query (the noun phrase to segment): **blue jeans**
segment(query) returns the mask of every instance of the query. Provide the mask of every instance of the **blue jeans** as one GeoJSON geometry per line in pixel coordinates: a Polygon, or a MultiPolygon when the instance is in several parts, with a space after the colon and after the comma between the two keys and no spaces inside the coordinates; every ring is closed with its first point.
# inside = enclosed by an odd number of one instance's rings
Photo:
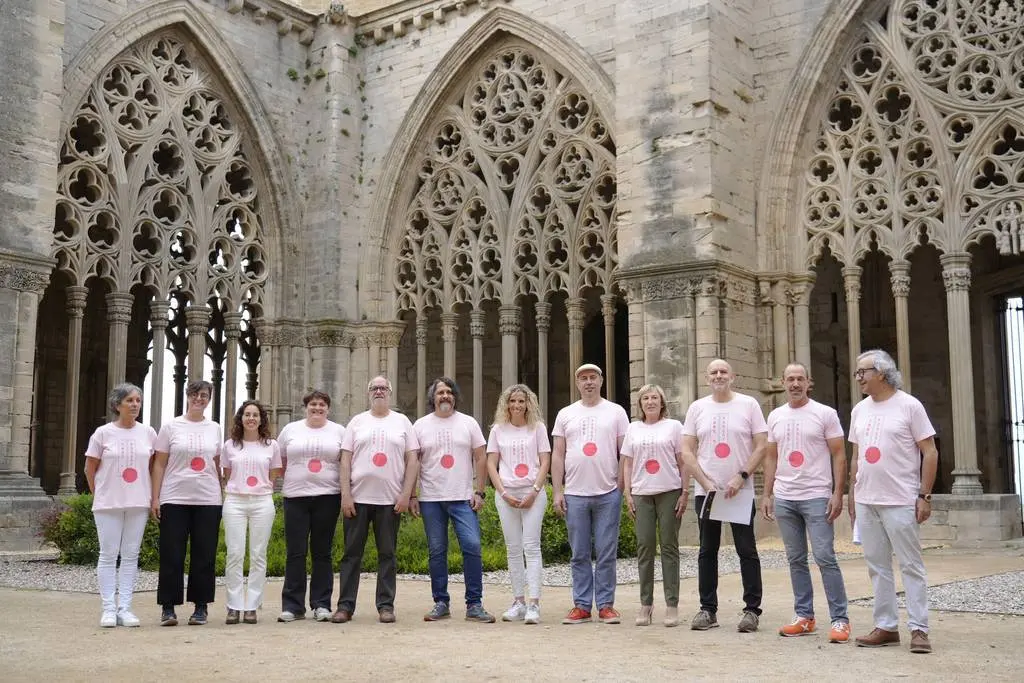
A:
{"type": "Polygon", "coordinates": [[[575,606],[588,611],[595,605],[599,608],[614,605],[616,582],[616,561],[621,511],[621,493],[617,488],[610,492],[596,496],[584,496],[564,495],[567,507],[566,522],[571,552],[572,593],[575,606]],[[591,561],[592,555],[596,557],[596,564],[592,566],[591,561]]]}
{"type": "Polygon", "coordinates": [[[448,591],[448,520],[452,522],[463,558],[463,571],[465,579],[465,599],[467,606],[482,604],[483,588],[481,546],[481,534],[477,515],[472,509],[468,501],[447,501],[433,502],[421,501],[419,505],[428,543],[430,577],[433,602],[451,603],[448,591]]]}
{"type": "Polygon", "coordinates": [[[815,562],[819,567],[832,621],[848,622],[847,607],[847,598],[844,581],[834,550],[834,526],[828,522],[826,513],[828,498],[819,498],[798,501],[775,498],[775,515],[786,550],[794,596],[794,609],[797,617],[814,617],[813,590],[808,563],[807,539],[809,535],[815,562]]]}

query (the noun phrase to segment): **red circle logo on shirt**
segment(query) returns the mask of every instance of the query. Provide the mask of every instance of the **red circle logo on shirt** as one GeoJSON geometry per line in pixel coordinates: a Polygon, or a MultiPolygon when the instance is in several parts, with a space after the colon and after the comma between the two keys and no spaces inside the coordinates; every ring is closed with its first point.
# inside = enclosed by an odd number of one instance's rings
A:
{"type": "Polygon", "coordinates": [[[723,459],[729,457],[731,449],[728,443],[722,442],[715,445],[714,452],[717,457],[723,459]]]}
{"type": "Polygon", "coordinates": [[[582,449],[583,454],[589,457],[595,456],[598,450],[597,445],[593,442],[587,442],[582,449]]]}
{"type": "Polygon", "coordinates": [[[454,467],[455,461],[454,456],[450,454],[446,454],[442,456],[440,462],[442,467],[446,469],[450,469],[454,467]]]}
{"type": "Polygon", "coordinates": [[[200,457],[193,457],[190,462],[190,466],[192,470],[198,472],[202,472],[205,468],[206,464],[204,459],[200,457]]]}
{"type": "Polygon", "coordinates": [[[246,480],[247,485],[250,487],[256,487],[258,483],[258,480],[256,476],[249,476],[246,480]]]}
{"type": "Polygon", "coordinates": [[[802,452],[798,451],[794,451],[789,454],[788,459],[789,463],[792,467],[797,468],[801,467],[804,462],[804,456],[802,452]]]}
{"type": "Polygon", "coordinates": [[[372,457],[372,461],[375,466],[381,468],[386,465],[388,460],[387,455],[383,452],[376,452],[372,457]]]}
{"type": "Polygon", "coordinates": [[[867,462],[873,464],[878,462],[881,457],[881,453],[879,448],[873,446],[866,449],[865,454],[865,458],[867,462]]]}
{"type": "Polygon", "coordinates": [[[653,475],[658,473],[660,469],[660,463],[656,460],[648,460],[645,464],[645,469],[647,473],[653,475]]]}
{"type": "Polygon", "coordinates": [[[515,475],[520,478],[523,478],[527,476],[529,472],[529,467],[525,463],[517,464],[514,470],[515,475]]]}
{"type": "Polygon", "coordinates": [[[130,483],[134,483],[138,478],[138,473],[136,469],[131,467],[128,467],[122,471],[122,477],[125,482],[130,483]]]}
{"type": "Polygon", "coordinates": [[[315,474],[321,471],[323,466],[322,462],[318,459],[313,459],[309,461],[307,466],[309,471],[315,474]]]}

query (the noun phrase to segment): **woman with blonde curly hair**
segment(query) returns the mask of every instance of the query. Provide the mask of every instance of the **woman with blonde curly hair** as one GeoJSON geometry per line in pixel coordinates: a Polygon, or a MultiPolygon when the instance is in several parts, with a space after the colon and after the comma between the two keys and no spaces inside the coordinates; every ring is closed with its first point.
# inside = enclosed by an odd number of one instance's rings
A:
{"type": "Polygon", "coordinates": [[[513,588],[514,604],[501,616],[504,621],[524,621],[528,624],[537,624],[540,620],[539,602],[543,568],[540,541],[542,524],[547,504],[545,485],[550,465],[550,446],[546,427],[540,419],[540,410],[536,394],[527,385],[515,384],[501,392],[487,446],[487,467],[490,478],[498,494],[496,505],[506,542],[508,563],[513,588]],[[529,593],[529,605],[526,601],[527,585],[529,593]]]}
{"type": "Polygon", "coordinates": [[[651,625],[653,610],[655,546],[660,539],[664,594],[666,603],[665,626],[678,626],[679,572],[679,548],[678,538],[681,519],[687,503],[689,478],[684,469],[681,450],[682,426],[678,420],[669,418],[663,390],[656,384],[647,384],[639,389],[637,405],[643,419],[630,423],[621,448],[625,483],[624,494],[630,516],[635,519],[635,531],[637,539],[641,605],[636,621],[637,626],[651,625]]]}

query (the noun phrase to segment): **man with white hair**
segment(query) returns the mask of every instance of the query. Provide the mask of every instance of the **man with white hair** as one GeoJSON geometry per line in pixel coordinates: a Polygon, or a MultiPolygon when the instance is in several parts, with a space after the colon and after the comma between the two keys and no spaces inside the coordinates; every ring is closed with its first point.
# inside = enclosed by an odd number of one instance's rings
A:
{"type": "Polygon", "coordinates": [[[935,431],[920,400],[902,391],[902,377],[891,356],[882,350],[870,350],[858,356],[855,378],[866,397],[852,409],[849,440],[858,448],[850,470],[853,483],[848,502],[851,517],[858,523],[864,555],[874,589],[874,631],[855,640],[860,647],[880,647],[900,644],[897,600],[892,561],[895,552],[902,576],[911,635],[910,652],[929,654],[927,580],[921,550],[918,527],[931,515],[931,494],[935,479],[938,459],[934,438],[935,431]]]}

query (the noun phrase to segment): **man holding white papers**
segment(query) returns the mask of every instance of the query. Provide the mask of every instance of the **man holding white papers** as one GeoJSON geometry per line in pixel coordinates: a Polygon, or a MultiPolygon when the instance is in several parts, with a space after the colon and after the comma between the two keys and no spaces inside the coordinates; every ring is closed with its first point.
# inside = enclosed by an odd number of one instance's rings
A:
{"type": "Polygon", "coordinates": [[[845,643],[851,637],[844,580],[835,555],[833,522],[841,514],[846,475],[846,463],[842,425],[835,410],[808,397],[810,385],[807,368],[802,363],[791,363],[784,370],[782,379],[789,401],[768,415],[768,446],[766,454],[762,513],[765,519],[777,521],[786,550],[794,596],[795,620],[779,629],[780,636],[792,637],[815,634],[816,628],[813,603],[813,589],[808,563],[808,534],[815,560],[821,573],[831,620],[830,643],[845,643]]]}
{"type": "Polygon", "coordinates": [[[698,576],[701,607],[691,622],[692,630],[706,630],[717,626],[718,553],[721,537],[721,522],[710,518],[704,508],[705,500],[718,495],[729,499],[739,494],[751,501],[745,523],[730,522],[734,541],[740,564],[745,607],[737,630],[743,633],[757,631],[761,610],[762,578],[753,525],[753,481],[750,476],[756,469],[765,455],[768,429],[759,404],[754,398],[732,391],[735,374],[725,360],[717,359],[708,364],[707,381],[713,393],[692,403],[687,412],[683,428],[682,452],[687,469],[695,478],[695,508],[698,512],[700,547],[698,558],[698,576]]]}

